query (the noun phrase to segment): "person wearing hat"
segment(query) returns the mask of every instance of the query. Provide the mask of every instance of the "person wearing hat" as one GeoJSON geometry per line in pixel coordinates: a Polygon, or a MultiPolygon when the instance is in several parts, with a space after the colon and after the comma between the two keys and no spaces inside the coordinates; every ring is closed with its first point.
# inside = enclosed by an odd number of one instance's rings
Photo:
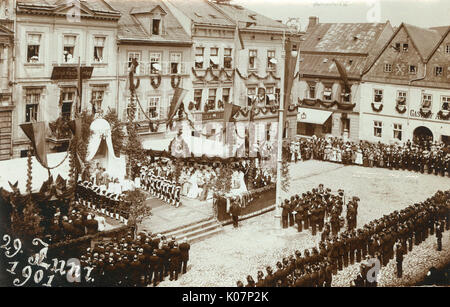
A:
{"type": "Polygon", "coordinates": [[[178,242],[174,242],[173,247],[169,250],[170,256],[170,264],[169,266],[170,276],[169,280],[177,280],[178,278],[179,271],[181,260],[181,252],[178,246],[178,242]]]}
{"type": "Polygon", "coordinates": [[[230,210],[230,214],[232,218],[233,223],[233,227],[236,228],[239,226],[238,224],[240,212],[240,207],[237,200],[237,197],[233,197],[229,200],[231,201],[230,210]]]}
{"type": "Polygon", "coordinates": [[[187,238],[184,238],[179,246],[180,252],[180,257],[181,261],[180,266],[180,270],[182,274],[186,274],[187,270],[187,266],[189,259],[190,244],[188,243],[187,238]]]}

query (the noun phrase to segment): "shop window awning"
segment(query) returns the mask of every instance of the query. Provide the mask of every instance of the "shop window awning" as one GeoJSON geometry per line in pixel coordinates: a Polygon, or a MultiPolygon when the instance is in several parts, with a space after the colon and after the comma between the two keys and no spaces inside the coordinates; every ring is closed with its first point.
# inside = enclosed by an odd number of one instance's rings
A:
{"type": "Polygon", "coordinates": [[[323,125],[331,115],[333,112],[322,110],[303,108],[299,107],[298,110],[297,122],[314,124],[323,125]]]}

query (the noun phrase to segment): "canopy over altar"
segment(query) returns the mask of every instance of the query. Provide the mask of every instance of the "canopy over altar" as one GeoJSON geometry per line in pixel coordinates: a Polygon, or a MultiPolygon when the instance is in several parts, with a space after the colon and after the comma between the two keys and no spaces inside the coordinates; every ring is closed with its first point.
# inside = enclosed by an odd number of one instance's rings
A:
{"type": "Polygon", "coordinates": [[[109,123],[105,119],[97,118],[91,124],[90,129],[92,133],[89,142],[87,152],[86,161],[89,162],[99,163],[104,168],[109,175],[120,180],[124,178],[126,170],[125,160],[117,157],[114,152],[111,135],[111,128],[109,123]]]}

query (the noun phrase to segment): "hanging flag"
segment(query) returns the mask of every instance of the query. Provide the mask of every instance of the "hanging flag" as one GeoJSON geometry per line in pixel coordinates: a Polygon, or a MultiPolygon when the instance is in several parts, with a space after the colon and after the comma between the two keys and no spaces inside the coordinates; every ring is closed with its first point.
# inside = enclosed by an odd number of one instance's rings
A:
{"type": "Polygon", "coordinates": [[[78,112],[76,113],[81,113],[82,105],[82,77],[81,70],[80,61],[79,59],[77,70],[77,77],[78,81],[77,90],[77,98],[78,102],[76,111],[78,112]]]}
{"type": "Polygon", "coordinates": [[[284,109],[287,109],[290,99],[293,82],[295,75],[295,71],[298,58],[299,51],[297,47],[294,48],[294,46],[298,46],[294,43],[288,38],[285,43],[285,65],[284,88],[284,109]]]}
{"type": "Polygon", "coordinates": [[[20,126],[23,131],[30,140],[34,149],[35,154],[37,159],[44,167],[48,167],[45,134],[45,122],[38,122],[34,123],[21,124],[20,126]]]}
{"type": "Polygon", "coordinates": [[[184,98],[187,92],[187,90],[180,88],[176,88],[171,102],[169,111],[168,115],[167,126],[169,126],[170,125],[175,114],[175,113],[180,106],[180,105],[184,98]]]}
{"type": "Polygon", "coordinates": [[[224,123],[230,122],[240,109],[240,107],[236,105],[226,102],[224,102],[224,123]]]}
{"type": "Polygon", "coordinates": [[[238,51],[245,49],[244,42],[240,31],[239,28],[238,24],[236,25],[235,36],[235,45],[238,51]]]}
{"type": "Polygon", "coordinates": [[[75,137],[79,140],[82,136],[82,122],[81,118],[76,118],[78,119],[70,120],[72,121],[68,122],[68,125],[72,132],[75,137]]]}
{"type": "Polygon", "coordinates": [[[348,78],[346,70],[337,59],[333,59],[333,60],[335,63],[340,75],[342,80],[343,80],[345,89],[345,93],[350,93],[351,91],[350,84],[349,86],[348,78]]]}

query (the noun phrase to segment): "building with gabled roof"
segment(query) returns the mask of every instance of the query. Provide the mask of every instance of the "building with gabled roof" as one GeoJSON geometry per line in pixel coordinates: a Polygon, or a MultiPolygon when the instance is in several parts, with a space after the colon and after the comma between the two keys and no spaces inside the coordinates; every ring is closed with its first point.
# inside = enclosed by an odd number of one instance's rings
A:
{"type": "Polygon", "coordinates": [[[377,55],[374,60],[363,72],[361,92],[361,138],[373,141],[394,142],[404,142],[421,138],[428,138],[449,143],[450,139],[450,48],[449,27],[422,28],[402,23],[377,55]]]}
{"type": "Polygon", "coordinates": [[[325,135],[342,136],[346,138],[357,139],[359,135],[359,90],[362,73],[394,32],[389,22],[383,23],[319,23],[318,17],[311,17],[304,39],[301,44],[300,66],[298,78],[293,90],[294,99],[300,103],[297,128],[297,135],[325,135]]]}
{"type": "Polygon", "coordinates": [[[121,15],[118,24],[117,52],[119,116],[125,121],[127,117],[127,107],[131,98],[130,96],[128,75],[133,57],[139,64],[135,76],[140,79],[140,84],[136,91],[137,101],[136,121],[139,122],[139,131],[145,147],[147,139],[159,137],[166,132],[166,125],[161,123],[167,119],[169,107],[176,87],[191,88],[190,78],[192,63],[192,41],[190,36],[177,18],[168,7],[164,1],[158,0],[131,0],[127,1],[115,0],[105,0],[109,5],[119,11],[121,15]]]}
{"type": "MultiPolygon", "coordinates": [[[[165,0],[172,11],[183,23],[185,29],[189,29],[194,45],[194,65],[192,69],[192,81],[193,91],[186,97],[191,100],[188,109],[195,122],[211,123],[204,133],[213,135],[216,131],[221,131],[223,123],[223,110],[224,102],[232,103],[241,107],[242,111],[237,114],[235,120],[242,122],[248,122],[250,117],[249,112],[252,104],[256,104],[258,109],[262,108],[263,112],[257,112],[253,121],[262,123],[267,131],[272,122],[278,122],[278,113],[275,106],[279,103],[282,76],[284,72],[284,64],[282,57],[283,39],[289,37],[299,40],[299,33],[292,34],[287,26],[280,22],[269,18],[241,6],[232,4],[226,1],[213,1],[201,0],[187,1],[165,0]]],[[[295,131],[295,117],[292,113],[288,120],[286,135],[292,135],[295,131]]]]}
{"type": "Polygon", "coordinates": [[[117,83],[116,62],[116,39],[120,13],[102,0],[83,1],[45,0],[17,0],[15,5],[16,39],[15,61],[13,66],[15,82],[14,90],[15,104],[13,115],[12,147],[14,157],[26,156],[29,148],[29,141],[20,128],[20,124],[43,121],[47,123],[47,140],[51,151],[65,150],[70,134],[62,128],[64,121],[74,117],[77,111],[82,110],[102,109],[106,111],[108,108],[117,109],[116,88],[117,83]],[[78,95],[77,70],[79,65],[84,72],[83,89],[78,95]]]}

